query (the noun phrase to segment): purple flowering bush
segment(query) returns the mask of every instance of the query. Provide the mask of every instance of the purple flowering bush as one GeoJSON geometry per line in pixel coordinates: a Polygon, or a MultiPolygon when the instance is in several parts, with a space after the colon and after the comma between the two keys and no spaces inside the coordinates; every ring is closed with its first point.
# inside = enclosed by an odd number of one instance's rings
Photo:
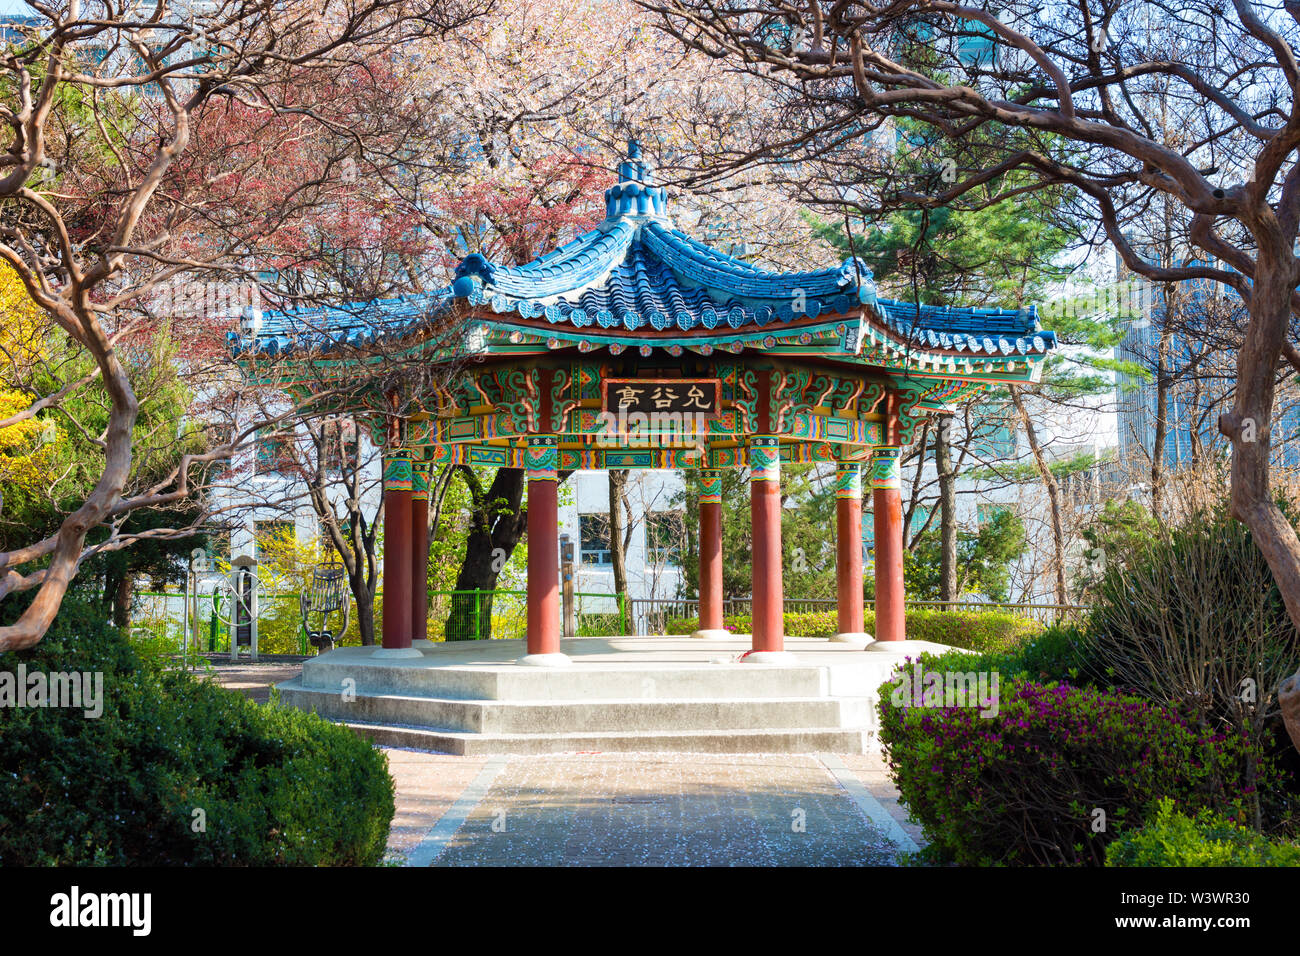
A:
{"type": "Polygon", "coordinates": [[[1003,681],[997,716],[982,716],[977,707],[894,706],[890,683],[881,687],[881,737],[887,762],[903,801],[923,827],[933,855],[964,865],[1103,865],[1108,843],[1140,824],[1155,802],[1169,797],[1180,810],[1210,809],[1245,821],[1254,803],[1253,788],[1241,785],[1246,765],[1259,763],[1248,736],[1199,727],[1187,713],[1114,691],[1024,680],[1003,681]]]}

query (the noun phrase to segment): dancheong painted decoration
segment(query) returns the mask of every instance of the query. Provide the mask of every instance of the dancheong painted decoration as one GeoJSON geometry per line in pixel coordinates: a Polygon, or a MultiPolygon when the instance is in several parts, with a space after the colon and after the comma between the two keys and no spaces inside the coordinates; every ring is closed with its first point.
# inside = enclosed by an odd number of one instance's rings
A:
{"type": "MultiPolygon", "coordinates": [[[[747,469],[753,481],[754,563],[754,660],[781,653],[779,471],[784,462],[824,462],[836,469],[841,538],[860,528],[862,470],[869,479],[876,530],[877,640],[903,638],[901,522],[897,474],[900,449],[912,441],[918,420],[992,384],[1034,381],[1056,340],[1039,326],[1036,311],[937,307],[883,298],[860,259],[827,269],[775,274],[703,244],[673,227],[666,194],[632,142],[615,186],[606,191],[606,219],[596,227],[528,264],[511,267],[472,254],[460,262],[451,285],[434,293],[278,313],[250,311],[230,345],[261,382],[294,391],[323,390],[336,381],[384,381],[383,364],[400,359],[428,368],[418,394],[366,394],[344,410],[372,423],[370,432],[396,457],[407,455],[423,469],[459,464],[525,468],[529,476],[530,597],[529,658],[559,654],[558,619],[545,604],[557,563],[537,540],[554,536],[555,475],[561,471],[608,468],[747,469]]],[[[848,640],[862,631],[861,553],[854,569],[850,545],[841,541],[841,630],[848,640]]],[[[721,576],[705,566],[701,547],[701,634],[718,628],[721,576]]],[[[392,647],[409,647],[411,637],[393,632],[392,647]]],[[[700,511],[704,512],[719,507],[710,489],[700,511]]],[[[395,483],[390,494],[410,493],[395,483]]]]}

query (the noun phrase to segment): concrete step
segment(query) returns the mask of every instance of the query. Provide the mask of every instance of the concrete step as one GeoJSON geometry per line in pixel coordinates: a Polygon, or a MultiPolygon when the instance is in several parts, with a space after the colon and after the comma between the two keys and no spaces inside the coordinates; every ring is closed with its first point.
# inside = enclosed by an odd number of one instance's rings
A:
{"type": "Polygon", "coordinates": [[[828,674],[823,666],[761,666],[725,663],[669,667],[640,665],[560,668],[446,666],[441,656],[428,655],[425,661],[387,662],[337,650],[304,663],[301,686],[337,693],[346,686],[361,694],[391,694],[447,700],[525,700],[734,699],[820,697],[828,693],[828,674]]]}
{"type": "Polygon", "coordinates": [[[874,727],[874,697],[777,697],[706,699],[664,699],[660,698],[548,700],[465,700],[393,693],[374,693],[359,685],[354,699],[347,699],[337,690],[306,686],[298,678],[278,685],[284,703],[336,720],[411,726],[462,733],[507,735],[588,734],[639,732],[755,731],[770,728],[845,728],[862,730],[874,727]]]}
{"type": "Polygon", "coordinates": [[[349,721],[346,725],[380,745],[471,756],[504,754],[511,755],[584,752],[775,753],[816,753],[859,754],[865,752],[872,736],[870,731],[833,728],[604,733],[597,734],[477,734],[440,731],[423,728],[349,721]]]}

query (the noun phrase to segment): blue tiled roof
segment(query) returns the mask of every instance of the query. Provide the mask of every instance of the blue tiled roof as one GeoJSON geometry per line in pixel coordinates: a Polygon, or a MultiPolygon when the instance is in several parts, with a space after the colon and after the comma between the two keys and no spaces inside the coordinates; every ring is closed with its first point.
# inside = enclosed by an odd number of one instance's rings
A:
{"type": "Polygon", "coordinates": [[[246,309],[245,328],[252,341],[248,341],[234,332],[229,335],[234,351],[254,350],[272,357],[294,351],[328,350],[340,347],[357,347],[387,341],[395,341],[417,332],[450,305],[449,290],[444,289],[433,293],[372,300],[333,307],[258,313],[246,309]]]}
{"type": "Polygon", "coordinates": [[[543,317],[549,322],[626,331],[759,326],[829,313],[848,314],[875,295],[869,271],[850,262],[841,267],[813,272],[773,274],[694,241],[657,217],[623,214],[523,268],[498,266],[477,255],[466,258],[457,270],[451,294],[474,305],[488,305],[497,313],[514,312],[528,319],[543,317]]]}
{"type": "MultiPolygon", "coordinates": [[[[459,263],[452,286],[432,294],[375,301],[328,309],[265,314],[254,334],[256,350],[274,355],[297,348],[363,344],[411,335],[456,301],[572,330],[706,335],[712,330],[743,333],[829,316],[854,316],[865,305],[894,336],[917,348],[994,355],[1041,353],[1055,346],[1054,334],[1039,331],[1036,310],[965,309],[924,306],[878,298],[871,270],[854,258],[835,268],[793,273],[771,273],[694,240],[671,226],[665,190],[650,183],[650,172],[633,143],[619,170],[620,183],[606,191],[606,219],[598,226],[525,266],[503,266],[474,253],[459,263]]],[[[245,347],[236,336],[236,350],[245,347]]]]}
{"type": "Polygon", "coordinates": [[[906,342],[927,350],[952,351],[998,355],[1042,353],[1056,347],[1056,333],[1039,329],[1036,307],[1020,310],[931,306],[878,298],[874,308],[884,324],[906,342]]]}

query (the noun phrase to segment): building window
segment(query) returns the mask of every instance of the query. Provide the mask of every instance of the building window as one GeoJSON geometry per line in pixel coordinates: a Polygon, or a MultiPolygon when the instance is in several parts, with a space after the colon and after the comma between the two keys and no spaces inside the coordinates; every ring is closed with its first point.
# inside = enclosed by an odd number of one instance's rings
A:
{"type": "Polygon", "coordinates": [[[580,532],[581,564],[608,565],[612,564],[612,555],[610,543],[610,531],[608,514],[583,514],[579,516],[580,532]]]}
{"type": "Polygon", "coordinates": [[[659,565],[679,566],[681,548],[685,535],[685,525],[683,512],[674,511],[648,513],[646,524],[646,543],[649,562],[659,565]]]}
{"type": "MultiPolygon", "coordinates": [[[[918,504],[914,508],[908,525],[907,532],[908,536],[914,535],[920,533],[921,529],[926,527],[926,523],[929,518],[932,509],[928,506],[918,504]]],[[[934,526],[927,530],[934,530],[934,526]]]]}
{"type": "Polygon", "coordinates": [[[290,436],[281,433],[272,432],[268,433],[259,433],[256,442],[256,460],[255,473],[259,475],[282,474],[287,472],[292,462],[292,452],[290,436]]]}
{"type": "Polygon", "coordinates": [[[1016,457],[1017,447],[1017,433],[1014,421],[1003,410],[990,406],[983,406],[976,411],[980,419],[972,426],[969,441],[972,452],[979,457],[989,459],[1008,459],[1016,457]]]}
{"type": "Polygon", "coordinates": [[[359,445],[358,430],[354,421],[347,419],[337,419],[325,423],[322,434],[323,442],[322,452],[328,474],[341,474],[346,469],[350,471],[358,466],[359,458],[359,445]]]}

